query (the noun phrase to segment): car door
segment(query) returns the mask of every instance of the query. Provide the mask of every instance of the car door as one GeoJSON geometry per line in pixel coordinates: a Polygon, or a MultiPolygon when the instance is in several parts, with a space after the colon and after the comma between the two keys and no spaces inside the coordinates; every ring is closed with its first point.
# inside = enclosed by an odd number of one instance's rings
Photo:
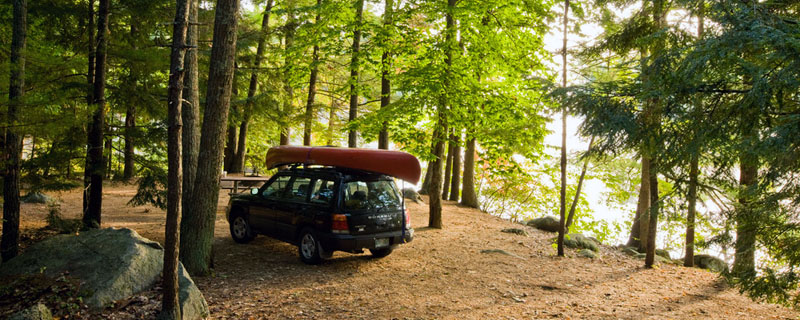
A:
{"type": "Polygon", "coordinates": [[[311,187],[311,178],[304,176],[295,176],[290,182],[282,200],[278,203],[274,212],[276,216],[275,221],[275,231],[278,238],[288,241],[292,241],[297,230],[297,219],[302,211],[306,208],[309,197],[309,191],[311,187]]]}
{"type": "Polygon", "coordinates": [[[285,175],[280,175],[266,183],[259,191],[257,199],[250,207],[250,218],[252,226],[262,233],[270,235],[274,235],[275,231],[275,224],[276,212],[279,202],[287,191],[291,176],[285,175]]]}

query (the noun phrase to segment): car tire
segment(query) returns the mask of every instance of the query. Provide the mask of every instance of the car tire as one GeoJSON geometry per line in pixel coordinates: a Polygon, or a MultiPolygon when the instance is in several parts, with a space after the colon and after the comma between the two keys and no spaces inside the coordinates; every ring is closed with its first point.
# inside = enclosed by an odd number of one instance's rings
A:
{"type": "Polygon", "coordinates": [[[319,239],[313,229],[309,228],[305,228],[300,231],[298,242],[298,255],[303,263],[314,265],[321,263],[325,255],[321,246],[319,239]]]}
{"type": "Polygon", "coordinates": [[[387,256],[393,252],[393,248],[382,248],[380,249],[369,249],[370,252],[373,257],[378,258],[382,258],[387,256]]]}
{"type": "Polygon", "coordinates": [[[255,238],[255,234],[252,230],[248,217],[240,211],[237,211],[232,214],[230,222],[229,221],[231,235],[234,241],[241,244],[247,243],[251,241],[255,238]]]}

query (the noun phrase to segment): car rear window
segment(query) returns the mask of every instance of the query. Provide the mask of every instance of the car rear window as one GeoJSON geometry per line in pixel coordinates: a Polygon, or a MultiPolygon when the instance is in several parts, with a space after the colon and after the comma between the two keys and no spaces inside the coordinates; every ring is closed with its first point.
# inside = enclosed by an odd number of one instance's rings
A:
{"type": "Polygon", "coordinates": [[[394,181],[390,180],[381,180],[371,181],[355,180],[344,183],[344,208],[351,210],[368,210],[373,211],[396,210],[401,207],[400,199],[397,192],[394,181]]]}

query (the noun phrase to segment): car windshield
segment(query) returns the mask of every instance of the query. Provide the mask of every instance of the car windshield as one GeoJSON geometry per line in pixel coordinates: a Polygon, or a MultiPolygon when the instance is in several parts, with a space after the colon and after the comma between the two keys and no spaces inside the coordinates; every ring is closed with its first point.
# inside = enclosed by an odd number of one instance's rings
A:
{"type": "Polygon", "coordinates": [[[344,183],[344,208],[351,210],[372,210],[380,212],[387,210],[398,210],[401,206],[400,199],[396,189],[394,181],[390,180],[364,181],[362,180],[357,180],[344,183]]]}

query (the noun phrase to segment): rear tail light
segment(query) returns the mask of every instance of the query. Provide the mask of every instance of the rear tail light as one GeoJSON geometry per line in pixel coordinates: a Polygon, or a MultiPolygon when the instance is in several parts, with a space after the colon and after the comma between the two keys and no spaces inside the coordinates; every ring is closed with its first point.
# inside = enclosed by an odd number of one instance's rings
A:
{"type": "Polygon", "coordinates": [[[404,216],[405,222],[405,227],[408,229],[412,228],[411,227],[410,218],[410,214],[408,210],[408,208],[405,208],[404,216]]]}
{"type": "Polygon", "coordinates": [[[332,217],[332,233],[341,234],[349,234],[349,228],[347,220],[347,216],[343,214],[333,214],[332,217]]]}

